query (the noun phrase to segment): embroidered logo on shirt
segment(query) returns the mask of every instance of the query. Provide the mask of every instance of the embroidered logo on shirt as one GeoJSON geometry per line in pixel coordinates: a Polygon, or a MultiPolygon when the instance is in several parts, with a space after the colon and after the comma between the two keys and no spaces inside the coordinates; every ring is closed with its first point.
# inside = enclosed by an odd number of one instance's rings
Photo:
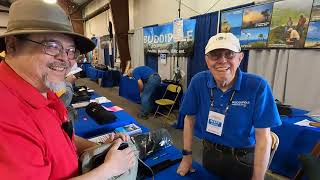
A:
{"type": "Polygon", "coordinates": [[[239,106],[246,107],[251,103],[248,101],[232,101],[232,106],[239,106]]]}

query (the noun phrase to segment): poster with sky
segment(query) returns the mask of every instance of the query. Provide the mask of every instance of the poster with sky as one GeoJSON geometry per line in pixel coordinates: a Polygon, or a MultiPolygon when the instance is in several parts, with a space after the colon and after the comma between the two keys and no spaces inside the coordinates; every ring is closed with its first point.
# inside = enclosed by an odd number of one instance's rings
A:
{"type": "Polygon", "coordinates": [[[311,20],[309,21],[319,21],[320,19],[320,0],[314,0],[312,10],[311,16],[311,20]]]}
{"type": "Polygon", "coordinates": [[[243,14],[242,29],[250,28],[267,27],[270,25],[272,9],[274,4],[270,3],[269,4],[265,4],[257,6],[254,6],[249,8],[245,8],[243,14]]]}
{"type": "Polygon", "coordinates": [[[305,1],[297,0],[274,2],[272,17],[268,41],[268,47],[277,48],[303,48],[307,31],[313,0],[303,0],[305,1]]]}
{"type": "Polygon", "coordinates": [[[241,32],[240,43],[242,48],[264,48],[267,46],[267,42],[268,38],[269,27],[263,27],[261,28],[244,29],[243,28],[241,32]]]}
{"type": "Polygon", "coordinates": [[[310,22],[309,25],[307,36],[305,43],[305,48],[320,48],[320,21],[315,21],[317,22],[310,22]]]}
{"type": "Polygon", "coordinates": [[[226,11],[221,13],[221,15],[220,32],[224,32],[225,33],[230,32],[234,34],[237,38],[240,38],[241,34],[242,19],[243,9],[237,9],[239,10],[226,11]]]}

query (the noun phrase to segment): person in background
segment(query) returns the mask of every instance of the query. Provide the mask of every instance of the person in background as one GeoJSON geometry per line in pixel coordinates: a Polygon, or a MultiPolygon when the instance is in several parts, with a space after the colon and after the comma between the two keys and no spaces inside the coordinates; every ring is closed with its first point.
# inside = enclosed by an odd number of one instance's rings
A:
{"type": "Polygon", "coordinates": [[[296,27],[295,29],[296,29],[300,36],[303,36],[304,31],[304,27],[307,20],[306,19],[303,14],[301,14],[296,27]]]}
{"type": "Polygon", "coordinates": [[[289,28],[292,28],[293,24],[292,18],[290,17],[289,17],[285,27],[284,33],[286,34],[289,28]]]}
{"type": "Polygon", "coordinates": [[[161,82],[161,78],[158,73],[157,74],[154,70],[147,66],[139,66],[129,71],[128,76],[133,77],[137,80],[138,86],[141,93],[141,111],[138,115],[139,118],[147,119],[149,114],[153,107],[155,99],[154,94],[158,87],[160,86],[161,82]]]}
{"type": "Polygon", "coordinates": [[[198,73],[192,78],[180,110],[181,115],[185,115],[183,137],[183,158],[176,172],[184,177],[189,171],[195,171],[192,167],[192,144],[194,123],[200,124],[203,140],[203,166],[215,175],[225,179],[240,179],[245,180],[250,179],[259,180],[263,180],[268,166],[272,140],[269,128],[281,125],[281,121],[277,109],[272,93],[267,81],[256,75],[242,72],[239,68],[240,63],[244,56],[241,50],[239,40],[232,33],[220,33],[210,38],[205,48],[205,60],[209,70],[198,73]]]}
{"type": "Polygon", "coordinates": [[[288,31],[289,36],[286,41],[289,45],[293,45],[293,47],[300,47],[300,36],[297,30],[293,29],[294,28],[289,28],[288,31]]]}
{"type": "Polygon", "coordinates": [[[9,12],[8,28],[6,32],[0,36],[0,51],[6,50],[6,59],[0,63],[0,91],[2,103],[0,105],[0,178],[13,180],[28,179],[38,180],[49,179],[107,179],[122,174],[134,166],[135,158],[133,150],[129,148],[118,150],[121,143],[128,140],[128,136],[110,137],[111,141],[117,138],[107,154],[102,165],[83,175],[78,176],[78,156],[87,149],[92,147],[96,144],[76,136],[72,130],[67,130],[63,127],[68,122],[67,111],[64,105],[52,90],[65,86],[65,77],[71,66],[71,61],[75,60],[79,53],[85,53],[91,51],[95,46],[92,41],[82,35],[73,32],[70,22],[63,9],[56,4],[48,4],[40,0],[32,0],[24,1],[20,0],[12,3],[9,12]]]}

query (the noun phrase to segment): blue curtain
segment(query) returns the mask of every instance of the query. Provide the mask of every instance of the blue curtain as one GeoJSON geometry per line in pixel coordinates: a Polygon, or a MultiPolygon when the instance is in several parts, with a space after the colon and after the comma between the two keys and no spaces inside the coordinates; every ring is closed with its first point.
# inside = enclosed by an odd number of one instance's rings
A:
{"type": "Polygon", "coordinates": [[[207,68],[205,61],[205,57],[204,50],[209,38],[217,33],[218,19],[218,12],[214,12],[212,13],[206,14],[193,17],[192,18],[192,19],[196,19],[195,36],[194,48],[194,52],[192,56],[189,57],[188,64],[188,72],[187,76],[188,84],[193,76],[197,73],[201,71],[206,70],[207,68]]]}
{"type": "Polygon", "coordinates": [[[157,72],[158,72],[158,55],[156,54],[145,54],[145,65],[151,68],[157,72]]]}
{"type": "Polygon", "coordinates": [[[105,65],[112,66],[110,67],[114,68],[114,60],[113,55],[109,55],[109,51],[108,44],[104,50],[104,57],[105,65]]]}

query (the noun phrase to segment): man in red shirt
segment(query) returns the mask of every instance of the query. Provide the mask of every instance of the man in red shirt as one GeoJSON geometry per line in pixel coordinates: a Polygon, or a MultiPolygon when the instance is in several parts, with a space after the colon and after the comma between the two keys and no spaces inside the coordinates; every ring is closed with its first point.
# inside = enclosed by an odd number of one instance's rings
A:
{"type": "Polygon", "coordinates": [[[29,0],[27,1],[15,1],[10,8],[7,32],[0,36],[0,51],[6,50],[6,59],[0,63],[0,164],[0,179],[67,179],[71,178],[78,179],[105,179],[122,174],[134,165],[134,152],[129,148],[118,150],[122,140],[118,139],[107,154],[103,164],[82,176],[78,176],[78,154],[86,149],[95,145],[64,131],[63,124],[68,121],[66,110],[63,104],[51,90],[64,85],[64,79],[66,74],[70,69],[71,62],[76,58],[79,53],[86,53],[96,46],[87,38],[74,32],[64,11],[58,5],[45,3],[39,0],[29,0]]]}

